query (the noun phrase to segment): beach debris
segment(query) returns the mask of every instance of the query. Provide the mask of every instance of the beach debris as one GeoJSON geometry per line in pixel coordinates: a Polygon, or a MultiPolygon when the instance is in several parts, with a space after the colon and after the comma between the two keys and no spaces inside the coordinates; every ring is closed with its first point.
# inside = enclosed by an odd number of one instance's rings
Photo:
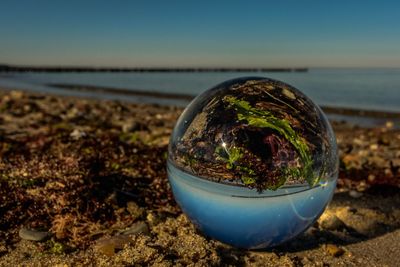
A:
{"type": "Polygon", "coordinates": [[[42,231],[31,229],[25,228],[21,228],[19,231],[19,236],[20,238],[25,240],[36,241],[41,242],[39,241],[44,241],[50,237],[51,235],[50,233],[46,231],[42,231]]]}
{"type": "Polygon", "coordinates": [[[142,233],[143,234],[147,234],[149,233],[149,229],[148,225],[144,222],[142,221],[141,221],[134,223],[132,226],[122,231],[121,234],[128,235],[133,235],[142,233]]]}

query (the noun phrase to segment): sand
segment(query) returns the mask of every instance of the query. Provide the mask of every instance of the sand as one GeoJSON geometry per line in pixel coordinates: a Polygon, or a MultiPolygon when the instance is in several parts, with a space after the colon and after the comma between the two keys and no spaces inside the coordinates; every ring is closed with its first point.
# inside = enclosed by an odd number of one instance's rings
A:
{"type": "Polygon", "coordinates": [[[144,105],[114,101],[91,100],[11,91],[0,93],[0,266],[77,266],[81,265],[106,266],[225,266],[399,266],[400,250],[400,132],[390,121],[381,127],[364,128],[341,122],[332,122],[337,136],[340,154],[340,176],[334,198],[321,218],[301,236],[281,246],[260,251],[250,251],[235,248],[204,236],[193,225],[174,202],[166,176],[165,163],[167,147],[172,128],[182,109],[170,106],[144,105]]]}

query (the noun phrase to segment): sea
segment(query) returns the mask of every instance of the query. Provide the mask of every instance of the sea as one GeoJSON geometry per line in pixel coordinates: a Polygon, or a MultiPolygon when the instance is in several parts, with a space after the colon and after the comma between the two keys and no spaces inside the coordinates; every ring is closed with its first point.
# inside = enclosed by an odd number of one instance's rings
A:
{"type": "Polygon", "coordinates": [[[13,89],[22,89],[37,92],[97,98],[112,99],[145,103],[172,104],[184,107],[189,101],[184,99],[172,99],[139,95],[139,96],[132,95],[126,96],[119,93],[115,94],[109,91],[101,93],[97,92],[64,89],[53,86],[55,84],[102,87],[138,91],[182,94],[195,96],[212,87],[226,80],[240,77],[253,76],[273,78],[287,83],[299,89],[319,105],[324,106],[371,110],[400,112],[400,68],[312,68],[305,72],[170,72],[95,72],[73,73],[38,73],[34,72],[20,73],[0,73],[0,88],[13,89]]]}

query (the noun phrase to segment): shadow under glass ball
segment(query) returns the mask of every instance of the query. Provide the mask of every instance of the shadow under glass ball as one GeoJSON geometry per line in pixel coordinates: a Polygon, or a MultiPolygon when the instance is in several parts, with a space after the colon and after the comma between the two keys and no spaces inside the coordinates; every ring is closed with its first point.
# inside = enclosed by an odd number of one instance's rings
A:
{"type": "Polygon", "coordinates": [[[231,80],[218,85],[195,98],[183,112],[174,129],[169,146],[168,167],[168,176],[176,201],[194,224],[206,235],[237,247],[253,249],[276,246],[293,238],[308,228],[322,213],[332,197],[336,184],[338,168],[337,148],[334,134],[329,123],[319,107],[298,90],[282,82],[266,78],[250,77],[231,80]]]}

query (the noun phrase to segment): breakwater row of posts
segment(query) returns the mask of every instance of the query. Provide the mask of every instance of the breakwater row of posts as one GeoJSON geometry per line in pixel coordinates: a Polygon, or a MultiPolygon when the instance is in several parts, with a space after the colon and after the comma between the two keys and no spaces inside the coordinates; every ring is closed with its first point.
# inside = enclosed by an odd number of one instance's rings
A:
{"type": "Polygon", "coordinates": [[[208,68],[201,67],[197,68],[188,68],[144,67],[125,68],[125,67],[120,68],[110,67],[70,67],[48,66],[24,66],[4,65],[0,65],[0,72],[67,72],[307,72],[309,68],[243,68],[239,67],[237,68],[234,67],[208,68]]]}

